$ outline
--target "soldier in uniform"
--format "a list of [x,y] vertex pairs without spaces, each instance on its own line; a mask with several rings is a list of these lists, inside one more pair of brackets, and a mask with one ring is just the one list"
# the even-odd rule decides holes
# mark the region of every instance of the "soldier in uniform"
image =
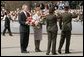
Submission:
[[77,16],[77,14],[73,13],[73,14],[69,12],[69,6],[64,6],[64,12],[60,15],[61,17],[59,24],[60,24],[61,34],[60,44],[59,45],[58,51],[61,55],[61,49],[64,43],[65,39],[66,39],[65,52],[66,53],[70,53],[69,49],[70,45],[71,33],[72,28],[72,24],[71,21],[72,23],[72,18],[76,18]]
[[49,15],[46,16],[46,20],[47,26],[46,25],[48,36],[48,42],[47,51],[46,55],[49,55],[51,46],[52,43],[52,54],[54,55],[58,54],[56,52],[56,41],[58,28],[57,23],[57,19],[55,14],[54,13],[54,8],[52,6],[49,10]]
[[11,31],[10,24],[10,20],[12,20],[13,21],[9,13],[11,12],[7,9],[7,12],[5,12],[5,15],[3,19],[5,19],[5,24],[4,25],[5,27],[3,32],[3,36],[5,36],[6,31],[8,28],[9,35],[12,36],[13,36]]

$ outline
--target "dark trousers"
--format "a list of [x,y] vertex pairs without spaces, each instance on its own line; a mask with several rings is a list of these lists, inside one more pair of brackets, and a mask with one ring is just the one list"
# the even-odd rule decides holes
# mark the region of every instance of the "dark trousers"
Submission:
[[20,41],[21,51],[26,51],[29,41],[29,32],[20,32]]
[[64,43],[65,39],[66,39],[65,52],[69,52],[70,41],[71,37],[71,31],[62,31],[61,33],[61,37],[59,46],[58,50],[62,50],[61,49]]
[[3,31],[3,35],[5,35],[6,31],[7,29],[8,31],[10,36],[11,35],[12,35],[10,28],[11,27],[5,27]]
[[35,50],[40,50],[40,40],[36,40],[34,41],[35,43]]
[[52,53],[56,53],[56,44],[57,32],[53,33],[54,32],[48,32],[48,44],[47,49],[47,53],[50,53],[51,43],[52,45]]

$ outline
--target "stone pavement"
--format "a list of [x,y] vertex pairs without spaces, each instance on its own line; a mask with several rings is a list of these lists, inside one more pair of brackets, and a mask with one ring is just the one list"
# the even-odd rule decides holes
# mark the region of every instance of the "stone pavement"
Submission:
[[[13,36],[12,37],[7,34],[4,36],[1,35],[1,56],[79,56],[83,56],[83,35],[72,35],[71,40],[70,51],[73,53],[69,54],[65,54],[64,52],[65,44],[65,42],[62,50],[62,54],[54,55],[52,55],[50,52],[50,55],[46,55],[47,43],[47,33],[45,36],[43,33],[43,40],[41,42],[40,49],[44,52],[35,52],[34,47],[35,49],[34,42],[34,38],[33,34],[30,34],[29,45],[28,44],[28,49],[27,50],[31,53],[21,53],[20,50],[20,39],[19,34],[13,34]],[[56,50],[58,50],[59,42],[60,39],[60,35],[58,35],[57,37],[57,41],[56,45],[57,43],[56,47],[57,46]],[[58,52],[57,51],[57,53],[58,53]]]

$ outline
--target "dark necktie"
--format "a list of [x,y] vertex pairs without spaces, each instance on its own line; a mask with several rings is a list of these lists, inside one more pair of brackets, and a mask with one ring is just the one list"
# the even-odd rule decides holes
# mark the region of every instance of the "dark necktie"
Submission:
[[26,13],[28,18],[30,15],[27,11]]

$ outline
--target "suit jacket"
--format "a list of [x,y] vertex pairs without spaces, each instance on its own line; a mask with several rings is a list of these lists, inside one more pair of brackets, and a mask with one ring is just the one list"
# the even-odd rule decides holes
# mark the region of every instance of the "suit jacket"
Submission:
[[[20,32],[29,32],[29,25],[25,24],[27,18],[24,12],[21,12],[18,17],[20,25]],[[30,16],[29,12],[27,15],[28,16]]]
[[47,27],[47,31],[55,32],[58,31],[57,20],[56,15],[50,14],[47,16],[46,17],[46,21],[47,25],[46,29]]

